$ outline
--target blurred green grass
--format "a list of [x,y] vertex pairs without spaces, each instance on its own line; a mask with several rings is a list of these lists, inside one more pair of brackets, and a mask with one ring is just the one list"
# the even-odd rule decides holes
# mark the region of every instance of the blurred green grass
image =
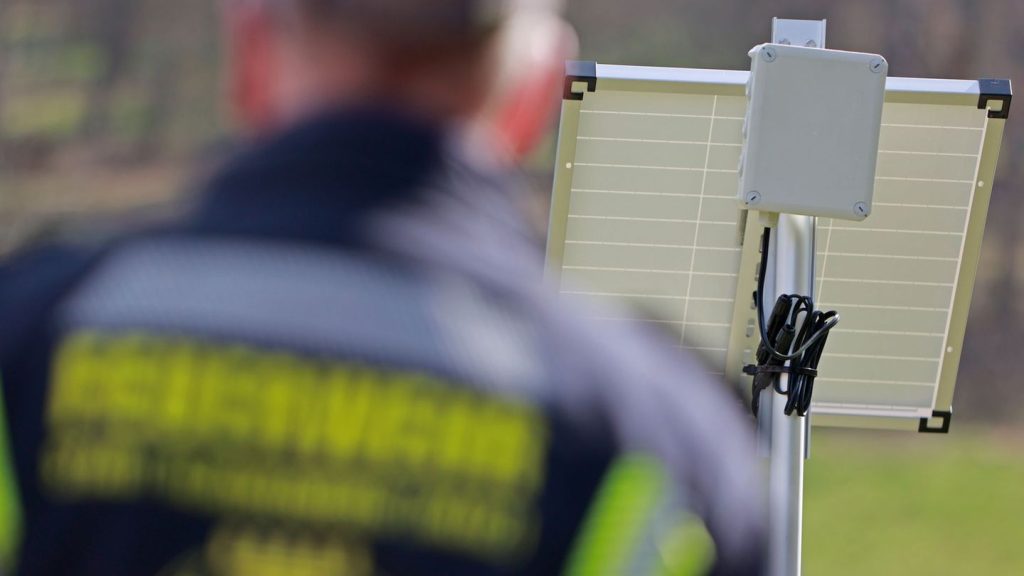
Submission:
[[897,575],[901,576],[990,575],[1024,575],[1024,431],[959,428],[955,424],[949,436],[814,429],[811,457],[807,464],[804,537],[804,573],[810,576]]

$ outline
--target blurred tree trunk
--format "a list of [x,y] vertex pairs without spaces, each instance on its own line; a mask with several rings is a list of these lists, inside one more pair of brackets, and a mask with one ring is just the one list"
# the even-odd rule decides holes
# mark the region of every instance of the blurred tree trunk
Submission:
[[[1006,314],[1013,314],[1019,321],[1024,319],[1024,311],[1020,305],[1022,272],[1020,254],[1024,238],[1021,233],[1020,219],[1024,214],[1024,197],[1018,188],[1024,176],[1024,169],[1019,160],[1024,151],[1024,136],[1021,132],[1021,111],[1019,107],[1010,117],[1005,135],[997,186],[993,192],[993,206],[998,208],[990,213],[990,237],[999,248],[1001,266],[989,297],[991,304],[989,308],[995,321],[1006,322]],[[1024,37],[1018,30],[1024,11],[1017,0],[1005,0],[990,8],[986,22],[992,34],[998,34],[1000,51],[989,51],[977,66],[985,75],[1021,78],[1024,74]],[[1017,23],[1017,26],[1007,26],[1006,21]]]
[[104,133],[109,127],[112,101],[117,83],[123,77],[132,53],[132,35],[136,25],[137,16],[142,3],[138,0],[90,0],[92,9],[87,11],[91,25],[89,30],[99,49],[103,63],[103,70],[95,79],[90,87],[82,129],[85,137],[94,137]]
[[[9,52],[12,48],[8,39],[5,35],[0,35],[0,143],[3,142],[5,135],[5,120],[6,116],[5,111],[7,91],[10,90],[7,82]],[[0,1],[0,23],[7,21],[6,17],[8,2],[4,1]]]
[[[0,143],[5,139],[5,107],[7,86],[5,82],[7,74],[7,67],[6,63],[7,57],[7,49],[0,41]],[[0,22],[3,19],[2,8],[0,8]]]
[[154,70],[147,83],[146,97],[147,109],[135,148],[134,159],[138,161],[150,160],[162,152],[168,125],[171,121],[176,97],[175,88],[179,82],[178,73],[181,64],[167,55],[161,54],[156,57],[157,63]]

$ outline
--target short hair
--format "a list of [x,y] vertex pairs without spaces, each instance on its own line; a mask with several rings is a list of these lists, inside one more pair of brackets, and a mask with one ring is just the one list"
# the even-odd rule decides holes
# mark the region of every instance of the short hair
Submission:
[[349,28],[364,32],[366,36],[374,35],[389,42],[410,43],[467,40],[488,37],[525,0],[286,0],[294,3],[314,22],[337,22],[350,24]]
[[302,6],[308,13],[323,17],[342,17],[359,26],[368,26],[373,30],[401,31],[408,34],[429,36],[478,34],[496,28],[505,14],[505,6],[513,2],[506,0],[293,0]]
[[299,27],[329,34],[337,32],[348,41],[356,41],[386,67],[391,68],[400,63],[438,63],[449,60],[468,62],[478,60],[487,54],[498,29],[519,0],[257,0],[287,12]]

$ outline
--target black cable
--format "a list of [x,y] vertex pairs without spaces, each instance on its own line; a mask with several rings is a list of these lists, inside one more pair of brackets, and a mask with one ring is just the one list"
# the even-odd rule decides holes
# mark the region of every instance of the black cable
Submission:
[[[766,273],[770,239],[770,228],[765,228],[762,240],[762,250],[757,292],[755,296],[759,327],[762,340],[773,355],[785,360],[792,360],[800,357],[812,345],[819,339],[825,336],[829,330],[839,323],[838,315],[824,332],[815,333],[810,340],[805,343],[793,353],[785,354],[779,352],[772,347],[766,333],[764,320],[763,303],[764,286]],[[810,297],[803,297],[809,301]],[[813,308],[813,301],[810,306]]]
[[[784,412],[790,416],[794,411],[804,417],[811,406],[814,380],[817,375],[817,366],[823,353],[829,332],[837,325],[840,319],[837,313],[816,311],[812,297],[796,295],[781,295],[777,300],[768,324],[764,318],[764,289],[770,243],[770,228],[765,228],[762,240],[762,250],[757,289],[754,295],[761,341],[757,353],[757,364],[745,367],[744,372],[754,376],[752,387],[752,410],[756,416],[758,412],[760,393],[770,387],[776,392],[788,396]],[[787,390],[782,390],[779,375],[783,373],[790,374]]]
[[826,328],[829,321],[837,317],[835,311],[827,312],[813,311],[801,331],[811,333],[824,330],[824,335],[798,360],[794,361],[794,369],[789,380],[789,389],[785,412],[788,415],[795,411],[802,416],[806,414],[810,407],[813,394],[814,379],[817,373],[817,367],[825,346],[830,328]]

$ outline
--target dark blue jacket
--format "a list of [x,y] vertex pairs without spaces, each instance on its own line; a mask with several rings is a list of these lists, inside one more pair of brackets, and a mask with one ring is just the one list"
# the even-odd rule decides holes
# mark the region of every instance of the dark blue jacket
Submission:
[[454,139],[431,127],[377,111],[325,114],[241,155],[212,180],[189,215],[167,226],[121,236],[98,246],[52,245],[24,251],[0,268],[0,358],[10,449],[23,514],[16,562],[19,574],[392,574],[665,574],[706,554],[712,542],[716,574],[758,574],[764,537],[754,457],[737,406],[687,358],[645,333],[609,333],[542,288],[542,259],[519,212],[515,179],[482,168]]

